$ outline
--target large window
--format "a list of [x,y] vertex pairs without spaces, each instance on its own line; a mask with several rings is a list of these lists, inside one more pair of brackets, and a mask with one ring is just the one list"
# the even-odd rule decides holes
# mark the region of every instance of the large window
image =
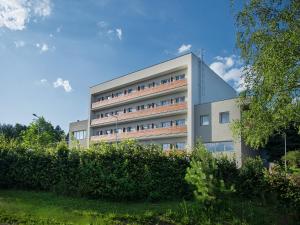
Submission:
[[178,74],[175,78],[175,80],[183,80],[185,77],[185,75],[183,74],[179,75]]
[[184,126],[185,124],[185,119],[178,119],[180,120],[176,120],[176,126]]
[[184,150],[186,148],[186,144],[183,142],[180,142],[176,143],[176,149],[180,150]]
[[179,97],[175,99],[176,104],[177,103],[180,103],[185,101],[185,97],[183,96],[184,97]]
[[172,149],[171,148],[171,144],[165,143],[167,144],[162,144],[163,149],[164,151]]
[[168,122],[163,122],[161,123],[161,127],[171,127],[171,121],[166,121]]
[[231,141],[227,141],[223,142],[218,142],[204,143],[204,145],[207,149],[208,151],[213,152],[220,152],[233,151],[234,149],[233,142]]
[[221,124],[228,123],[229,123],[229,112],[221,112],[219,115],[219,121]]
[[200,118],[200,125],[203,126],[209,125],[209,116],[207,115],[201,115]]
[[161,106],[169,105],[170,103],[170,101],[168,100],[164,100],[162,101],[161,102]]
[[76,140],[81,140],[86,138],[86,130],[80,130],[82,131],[77,131],[73,132],[73,135]]

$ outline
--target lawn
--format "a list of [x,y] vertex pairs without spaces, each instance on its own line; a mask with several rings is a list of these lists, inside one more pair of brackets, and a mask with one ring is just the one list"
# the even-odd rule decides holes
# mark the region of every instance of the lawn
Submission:
[[271,205],[265,206],[259,202],[235,200],[226,206],[226,210],[214,211],[207,214],[194,210],[195,206],[195,202],[189,202],[175,201],[155,203],[145,202],[135,203],[131,202],[123,203],[111,202],[100,200],[92,200],[81,198],[75,198],[59,196],[52,193],[11,190],[0,190],[0,224],[99,224],[159,224],[163,225],[174,224],[255,224],[297,224],[294,216],[286,215],[282,215],[282,210],[277,209]]

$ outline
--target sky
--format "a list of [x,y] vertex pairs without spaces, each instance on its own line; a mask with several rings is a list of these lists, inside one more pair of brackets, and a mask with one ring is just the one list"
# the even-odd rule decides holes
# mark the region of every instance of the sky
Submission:
[[105,81],[186,53],[191,51],[199,55],[202,48],[204,53],[204,61],[220,76],[238,91],[242,89],[242,64],[235,46],[235,21],[229,0],[222,1],[218,0],[201,1],[197,0],[150,0],[43,0],[0,0],[0,123],[12,124],[19,123],[28,125],[33,119],[33,113],[44,117],[54,125],[60,125],[66,132],[70,122],[87,118],[89,105],[89,87]]

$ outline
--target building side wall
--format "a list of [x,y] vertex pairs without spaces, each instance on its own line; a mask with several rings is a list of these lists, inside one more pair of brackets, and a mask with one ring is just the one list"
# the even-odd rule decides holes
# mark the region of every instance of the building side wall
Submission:
[[[205,143],[218,142],[229,141],[233,141],[234,145],[234,152],[224,152],[223,154],[235,156],[239,166],[242,162],[242,144],[240,139],[235,139],[232,132],[230,127],[232,122],[236,120],[240,119],[240,110],[236,103],[236,99],[229,99],[227,100],[219,101],[215,102],[200,104],[195,107],[195,132],[196,140],[194,141],[200,140]],[[229,112],[229,123],[222,124],[219,120],[221,112]],[[200,121],[200,117],[208,114],[209,118],[209,125],[201,126]]]
[[[74,144],[76,144],[76,141],[72,140],[73,134],[73,132],[80,131],[84,131],[88,132],[88,125],[88,120],[81,120],[83,121],[79,121],[70,123],[69,128],[69,147],[74,147]],[[86,139],[78,140],[79,144],[83,147],[87,147],[88,141],[87,143],[88,137],[88,133],[87,133]]]
[[237,95],[236,91],[227,83],[221,78],[212,70],[207,65],[203,63],[203,85],[202,84],[203,90],[203,95],[201,98],[201,103],[205,103],[224,100],[226,99],[235,98]]

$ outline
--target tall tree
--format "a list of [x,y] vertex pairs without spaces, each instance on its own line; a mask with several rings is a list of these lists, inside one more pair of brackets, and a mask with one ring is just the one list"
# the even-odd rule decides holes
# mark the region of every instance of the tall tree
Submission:
[[43,117],[39,117],[39,118],[31,123],[26,131],[24,131],[22,135],[23,137],[23,142],[25,146],[30,147],[46,147],[54,145],[63,140],[64,140],[64,132],[58,125],[55,129],[51,123],[46,121]]
[[258,148],[265,145],[268,141],[269,137],[275,133],[280,133],[292,124],[300,131],[300,92],[299,88],[300,82],[300,0],[245,0],[243,7],[237,14],[236,18],[237,30],[237,45],[240,50],[241,56],[245,63],[244,80],[246,90],[240,94],[239,103],[244,109],[241,120],[236,122],[234,125],[235,130],[241,134],[247,144],[254,148]]
[[14,126],[10,124],[0,124],[0,134],[4,136],[7,139],[16,139],[20,140],[21,139],[21,135],[22,131],[24,131],[28,128],[24,125],[23,125],[16,123]]

